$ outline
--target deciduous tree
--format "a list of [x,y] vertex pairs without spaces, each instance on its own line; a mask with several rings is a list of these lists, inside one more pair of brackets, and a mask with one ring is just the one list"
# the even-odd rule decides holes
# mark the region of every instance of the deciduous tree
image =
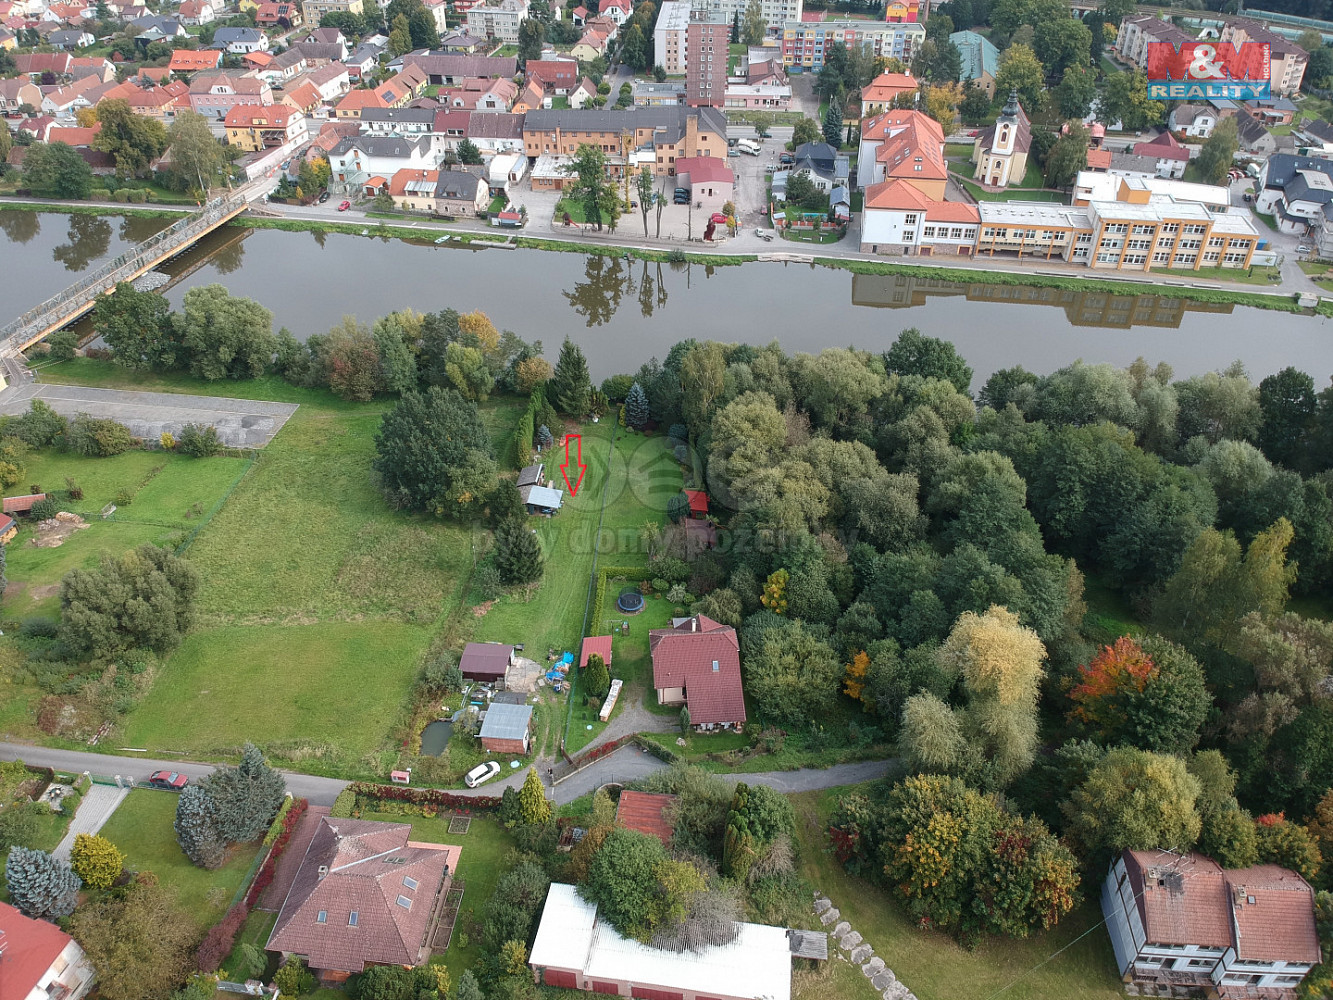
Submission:
[[[170,152],[171,165],[168,174],[173,187],[179,190],[197,189],[204,193],[223,176],[227,161],[225,147],[213,136],[208,121],[204,116],[193,111],[183,109],[177,112],[174,120],[167,133],[167,147]],[[304,175],[301,184],[310,194],[315,188],[306,188]],[[303,160],[300,168],[304,169],[307,164]],[[327,159],[324,163],[327,170]]]
[[1064,805],[1069,835],[1094,862],[1125,849],[1146,850],[1159,848],[1182,852],[1189,850],[1199,838],[1201,822],[1196,806],[1202,785],[1179,758],[1128,747],[1119,747],[1110,751]]
[[95,108],[101,128],[93,140],[93,148],[111,155],[115,162],[117,175],[121,177],[134,176],[146,170],[168,147],[168,135],[165,126],[157,119],[135,113],[125,98],[100,101]]
[[157,883],[150,873],[145,873],[122,894],[107,894],[80,907],[68,928],[96,969],[99,994],[109,1000],[169,1000],[192,967],[190,955],[196,939],[195,921],[183,912],[168,889]]
[[25,186],[37,194],[49,197],[71,199],[87,199],[94,183],[91,169],[78,152],[63,142],[33,144],[28,148],[23,165],[23,181]]
[[746,654],[746,687],[761,715],[776,722],[799,726],[812,719],[818,719],[833,708],[839,690],[842,668],[833,650],[799,623],[794,623],[791,627],[768,635],[760,647]]
[[430,388],[425,393],[407,392],[383,418],[375,440],[376,455],[371,464],[379,479],[381,489],[392,506],[429,512],[461,520],[478,517],[495,484],[495,470],[491,442],[474,404],[452,389]]
[[169,306],[165,298],[157,292],[136,290],[130,282],[119,282],[113,291],[97,298],[93,313],[93,327],[113,350],[112,358],[115,363],[131,369],[175,367],[180,358],[180,345],[168,317]]
[[1029,45],[1018,43],[1010,46],[1001,55],[995,86],[997,95],[1007,95],[1012,91],[1017,91],[1020,102],[1029,115],[1044,108],[1045,98],[1045,81],[1046,71]]
[[272,328],[272,313],[252,299],[231,295],[223,284],[211,284],[190,289],[184,296],[182,309],[175,318],[188,359],[191,374],[208,380],[254,378],[263,375],[277,347]]
[[1195,162],[1201,176],[1206,183],[1219,184],[1234,165],[1234,155],[1239,148],[1238,124],[1233,117],[1219,119],[1210,136],[1205,141]]

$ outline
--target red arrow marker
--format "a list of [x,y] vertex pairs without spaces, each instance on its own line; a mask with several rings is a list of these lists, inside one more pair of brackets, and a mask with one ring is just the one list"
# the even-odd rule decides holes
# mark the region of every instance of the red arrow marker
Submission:
[[[582,482],[586,468],[581,459],[581,435],[571,434],[565,438],[566,460],[560,467],[566,483],[569,488],[571,496],[576,496]],[[571,465],[575,465],[577,469],[577,476],[572,482],[568,471]],[[574,448],[574,457],[572,462],[570,452],[572,443]]]

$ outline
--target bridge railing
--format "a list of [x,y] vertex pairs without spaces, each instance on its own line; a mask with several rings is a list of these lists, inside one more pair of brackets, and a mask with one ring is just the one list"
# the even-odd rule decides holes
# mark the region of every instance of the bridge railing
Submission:
[[21,341],[33,332],[47,327],[64,314],[71,303],[81,304],[111,285],[135,273],[146,263],[159,257],[164,246],[186,243],[212,228],[223,218],[246,204],[245,195],[234,194],[209,201],[200,211],[179,220],[130,250],[105,263],[70,286],[0,328],[0,351],[12,350],[15,341]]

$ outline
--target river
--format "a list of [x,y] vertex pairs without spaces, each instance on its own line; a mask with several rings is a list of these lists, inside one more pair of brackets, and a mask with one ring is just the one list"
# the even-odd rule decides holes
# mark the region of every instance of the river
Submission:
[[[944,282],[910,276],[864,276],[803,264],[757,263],[724,267],[661,264],[533,250],[475,250],[371,236],[301,233],[232,227],[220,231],[163,268],[176,279],[165,293],[177,307],[187,289],[214,281],[261,302],[299,339],[330,329],[345,313],[367,322],[396,308],[484,310],[498,327],[541,342],[552,359],[565,335],[584,348],[594,378],[633,369],[685,337],[764,344],[777,339],[788,351],[816,351],[832,345],[882,350],[908,325],[953,342],[975,369],[978,384],[997,368],[1018,364],[1043,374],[1078,359],[1124,366],[1139,356],[1171,364],[1179,378],[1224,367],[1239,358],[1256,379],[1291,365],[1310,373],[1322,387],[1333,374],[1333,326],[1328,319],[1155,296]],[[2,210],[0,214],[0,278],[6,315],[16,315],[66,286],[75,276],[168,224],[166,219],[106,218]]]

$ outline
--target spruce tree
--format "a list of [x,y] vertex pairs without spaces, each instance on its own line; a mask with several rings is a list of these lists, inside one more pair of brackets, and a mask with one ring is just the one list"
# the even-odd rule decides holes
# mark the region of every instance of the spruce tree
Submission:
[[551,817],[551,806],[545,795],[545,790],[535,768],[529,770],[523,786],[519,794],[521,816],[524,823],[541,826],[549,822]]
[[558,361],[548,386],[548,397],[554,404],[558,411],[570,417],[581,418],[587,413],[590,400],[591,384],[587,362],[583,353],[567,336],[562,345]]
[[534,583],[541,579],[543,571],[543,558],[539,544],[535,535],[523,519],[509,519],[496,530],[496,564],[502,580],[509,585]]
[[585,691],[590,697],[601,698],[607,694],[610,686],[610,674],[602,656],[593,653],[584,672],[584,685]]
[[208,790],[201,785],[190,785],[180,794],[174,826],[178,842],[184,852],[194,864],[209,869],[220,867],[224,860],[225,844],[217,828],[217,806]]
[[10,848],[5,867],[5,877],[10,898],[17,907],[30,917],[47,918],[67,916],[73,912],[77,904],[77,895],[83,884],[68,862],[56,858],[44,851],[28,849],[15,845]]
[[842,124],[841,101],[836,94],[830,101],[823,125],[823,133],[826,142],[836,150],[840,147],[842,136]]
[[267,765],[260,750],[248,741],[244,746],[241,763],[235,767],[222,767],[201,781],[216,805],[216,828],[225,842],[247,842],[257,839],[268,827],[286,795],[285,781],[279,773]]
[[631,428],[640,429],[650,420],[650,412],[649,403],[646,393],[636,380],[632,385],[626,397],[625,406],[625,416],[626,422]]
[[469,969],[464,971],[459,978],[456,994],[456,1000],[485,1000],[482,992],[473,972]]

